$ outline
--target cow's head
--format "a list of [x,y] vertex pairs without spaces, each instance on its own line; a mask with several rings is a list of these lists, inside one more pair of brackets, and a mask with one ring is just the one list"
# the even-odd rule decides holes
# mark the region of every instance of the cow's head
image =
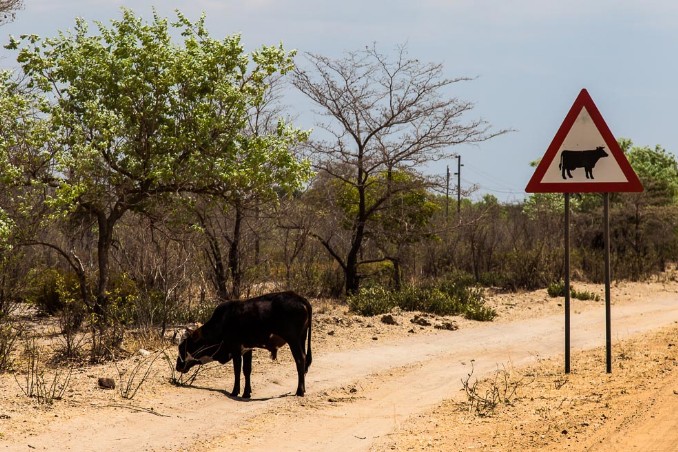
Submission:
[[608,155],[606,151],[604,150],[604,146],[597,146],[596,149],[596,155],[600,157],[607,157]]
[[182,373],[188,372],[194,366],[200,364],[205,364],[216,360],[223,364],[229,361],[231,358],[230,354],[225,349],[222,342],[210,340],[205,337],[202,327],[192,330],[187,330],[178,347],[178,356],[176,366],[176,370]]

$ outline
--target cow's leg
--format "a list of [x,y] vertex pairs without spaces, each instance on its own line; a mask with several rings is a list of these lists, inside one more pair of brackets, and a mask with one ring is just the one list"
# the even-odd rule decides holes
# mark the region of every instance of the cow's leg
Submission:
[[234,382],[233,389],[231,393],[232,396],[238,396],[240,389],[240,378],[242,362],[242,357],[240,353],[233,353]]
[[243,370],[245,381],[245,385],[244,390],[242,396],[244,398],[251,398],[251,389],[250,378],[252,366],[252,350],[248,350],[250,351],[245,352],[242,357],[243,361]]
[[567,172],[567,174],[569,178],[573,178],[572,173],[571,175],[571,171],[568,167]]
[[305,392],[305,382],[306,358],[303,345],[304,345],[303,338],[299,340],[291,340],[289,343],[290,349],[295,360],[297,370],[298,374],[298,385],[296,393],[297,396],[304,396]]

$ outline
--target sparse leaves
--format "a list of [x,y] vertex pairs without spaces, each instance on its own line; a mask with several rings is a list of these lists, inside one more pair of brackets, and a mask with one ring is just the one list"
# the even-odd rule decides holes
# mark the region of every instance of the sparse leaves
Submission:
[[[410,194],[421,192],[432,186],[419,172],[422,165],[451,155],[451,147],[458,144],[482,142],[507,131],[493,131],[486,121],[466,118],[474,105],[450,95],[449,91],[456,83],[469,80],[465,78],[446,79],[441,64],[426,64],[409,57],[404,47],[399,48],[393,56],[384,55],[374,46],[361,51],[347,53],[345,57],[335,60],[320,55],[306,54],[311,70],[295,69],[293,84],[317,105],[326,121],[319,124],[325,135],[310,141],[306,147],[321,178],[337,181],[333,187],[346,194],[339,203],[346,214],[344,226],[350,232],[349,237],[338,239],[332,226],[326,231],[319,231],[314,234],[345,272],[346,293],[355,293],[359,287],[358,268],[364,241],[373,232],[369,225],[381,212],[396,208],[395,198],[403,200]],[[371,256],[368,260],[378,259],[384,256]],[[395,174],[408,175],[398,179]]]

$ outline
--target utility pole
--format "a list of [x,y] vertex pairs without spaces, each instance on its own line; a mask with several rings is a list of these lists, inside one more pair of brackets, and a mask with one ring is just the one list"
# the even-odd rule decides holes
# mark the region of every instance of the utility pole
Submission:
[[457,214],[460,215],[461,197],[460,183],[461,177],[461,167],[464,166],[460,163],[461,161],[461,157],[462,156],[458,155],[456,156],[457,162],[457,171],[458,172],[454,173],[457,177]]
[[449,165],[447,165],[446,170],[446,201],[445,216],[446,220],[448,219],[449,215],[449,194],[450,176],[450,172]]

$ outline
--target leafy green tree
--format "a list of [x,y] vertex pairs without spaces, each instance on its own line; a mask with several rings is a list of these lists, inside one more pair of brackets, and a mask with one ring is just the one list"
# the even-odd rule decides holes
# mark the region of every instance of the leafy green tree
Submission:
[[[386,172],[374,175],[373,180],[365,194],[365,199],[369,205],[385,197],[389,198],[369,219],[366,224],[364,245],[358,262],[361,278],[365,273],[365,269],[370,264],[382,263],[388,261],[393,267],[393,284],[396,289],[401,288],[402,264],[406,259],[408,246],[434,236],[429,223],[439,207],[433,200],[433,195],[427,190],[428,184],[417,173],[397,170],[390,173]],[[317,177],[306,196],[306,202],[312,205],[324,225],[320,233],[318,227],[312,234],[322,242],[328,236],[335,242],[349,243],[354,220],[359,208],[359,192],[354,185],[339,179],[326,177]],[[390,195],[384,192],[392,189]]]
[[621,139],[620,144],[634,170],[643,184],[644,191],[639,193],[623,193],[613,198],[611,226],[613,237],[611,244],[615,249],[616,259],[614,269],[619,276],[635,279],[642,277],[653,271],[662,271],[669,260],[674,259],[678,243],[678,231],[675,226],[678,215],[678,162],[674,156],[659,145],[653,148],[648,146],[634,146],[630,139]]
[[620,144],[625,152],[629,162],[643,184],[645,196],[649,197],[649,203],[656,205],[662,205],[675,204],[678,199],[678,162],[675,156],[659,145],[652,148],[648,146],[634,146],[630,139],[620,139]]
[[[222,299],[236,299],[240,297],[245,277],[252,265],[258,264],[259,234],[258,230],[262,225],[260,219],[261,211],[278,204],[280,198],[296,186],[289,184],[281,184],[269,179],[254,180],[247,179],[234,181],[229,190],[213,195],[203,195],[201,199],[194,198],[189,213],[195,218],[206,241],[206,254],[210,265],[212,280],[218,297]],[[267,87],[260,101],[250,107],[247,116],[247,123],[242,133],[253,139],[275,134],[279,120],[285,112],[280,102],[282,87],[280,73],[267,78]],[[248,239],[252,239],[255,258],[247,263],[246,255]],[[255,164],[251,169],[254,174],[258,169]],[[306,138],[306,134],[300,134],[301,138]],[[288,146],[293,147],[295,143],[290,142]]]
[[[15,173],[21,173],[27,183],[46,186],[47,203],[53,210],[53,216],[89,215],[95,223],[98,272],[93,310],[104,324],[109,313],[109,259],[116,224],[128,211],[143,212],[159,198],[182,193],[228,193],[236,187],[296,188],[308,174],[308,165],[295,158],[289,149],[306,138],[306,133],[280,120],[272,132],[258,135],[243,133],[251,107],[261,101],[267,91],[269,78],[276,73],[284,74],[293,68],[293,52],[287,52],[280,46],[265,46],[246,55],[237,34],[218,40],[210,37],[203,17],[193,23],[177,11],[177,20],[171,23],[155,14],[151,22],[144,22],[128,9],[123,9],[121,20],[112,20],[109,27],[97,21],[98,34],[90,34],[85,20],[77,19],[74,31],[46,39],[31,34],[11,41],[7,48],[19,50],[18,57],[30,90],[41,95],[35,114],[38,122],[48,124],[49,136],[31,139],[38,144],[24,151],[32,157],[13,156]],[[176,44],[172,38],[174,30],[180,33],[182,42]]]

